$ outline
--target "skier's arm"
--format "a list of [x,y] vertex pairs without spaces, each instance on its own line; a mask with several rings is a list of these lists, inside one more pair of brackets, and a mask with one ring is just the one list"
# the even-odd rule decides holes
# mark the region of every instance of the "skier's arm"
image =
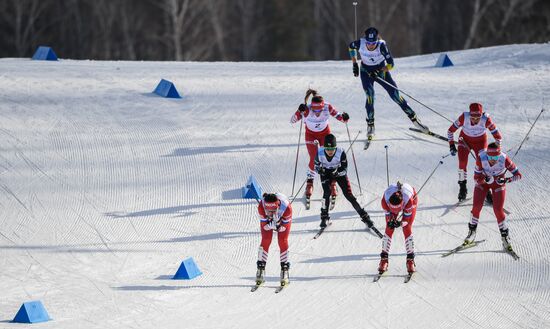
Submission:
[[386,62],[386,64],[385,68],[382,68],[382,71],[388,71],[394,68],[394,61],[392,56],[386,43],[384,42],[380,42],[380,45],[379,45],[381,53],[385,58]]
[[330,104],[328,104],[329,111],[330,115],[334,117],[339,121],[343,122],[347,122],[349,120],[349,116],[348,114],[344,112],[340,112],[334,107]]
[[385,212],[385,217],[386,221],[389,221],[394,220],[397,218],[397,214],[395,214],[391,212],[389,207],[386,202],[384,195],[381,200],[381,204],[382,208]]
[[448,138],[449,144],[453,145],[455,143],[454,138],[454,134],[458,129],[464,125],[464,114],[461,114],[457,120],[448,128]]
[[282,224],[286,224],[290,222],[292,218],[292,207],[290,203],[289,203],[286,208],[281,217],[281,220]]
[[295,123],[307,115],[309,111],[309,109],[306,104],[300,104],[299,108],[296,111],[291,118],[290,122],[293,124],[294,123]]
[[360,40],[355,40],[349,44],[348,51],[351,59],[353,63],[356,63],[357,61],[357,51],[359,48],[360,44]]
[[340,157],[341,162],[339,167],[337,169],[337,176],[345,176],[347,173],[348,162],[347,161],[347,156],[345,152],[346,151],[342,151],[341,158]]
[[488,117],[486,123],[485,127],[490,131],[494,138],[497,144],[500,145],[501,141],[502,141],[502,137],[496,125],[496,123],[495,125],[490,117]]
[[506,157],[505,165],[508,170],[513,176],[508,179],[507,181],[510,182],[516,181],[522,178],[522,174],[519,171],[517,167],[513,161],[507,156]]
[[263,201],[260,201],[258,205],[258,213],[260,218],[260,222],[263,224],[265,224],[269,222],[269,219],[268,219],[263,206]]
[[320,175],[324,175],[324,167],[323,169],[319,159],[318,153],[316,153],[314,161],[314,170]]
[[485,177],[486,177],[482,169],[482,166],[479,155],[477,158],[476,156],[476,164],[474,170],[474,180],[475,180],[477,184],[483,184],[487,181],[485,181]]

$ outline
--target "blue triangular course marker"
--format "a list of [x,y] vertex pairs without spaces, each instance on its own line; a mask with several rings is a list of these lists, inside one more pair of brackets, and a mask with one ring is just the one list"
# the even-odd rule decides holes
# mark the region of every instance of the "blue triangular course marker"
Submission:
[[172,279],[180,280],[182,279],[189,280],[194,278],[202,274],[192,257],[189,257],[182,262],[178,270]]
[[51,320],[41,301],[32,301],[23,303],[12,322],[19,323],[32,323],[45,322]]
[[34,60],[45,60],[56,61],[59,59],[58,58],[52,48],[45,46],[39,46],[32,58]]
[[161,80],[153,92],[158,95],[168,98],[181,98],[181,97],[178,92],[173,83],[167,80],[163,79],[161,79]]
[[246,186],[242,188],[242,197],[246,199],[253,199],[260,200],[262,196],[262,191],[261,187],[257,181],[254,176],[251,175],[248,180]]
[[453,64],[447,54],[441,53],[437,61],[435,66],[438,67],[444,67],[453,66]]

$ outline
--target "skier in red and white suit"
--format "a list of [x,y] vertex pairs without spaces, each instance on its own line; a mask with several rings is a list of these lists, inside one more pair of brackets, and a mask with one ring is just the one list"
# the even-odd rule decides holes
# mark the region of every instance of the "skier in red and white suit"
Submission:
[[[345,112],[338,112],[337,109],[327,102],[325,102],[322,96],[317,94],[317,91],[309,89],[306,93],[306,99],[311,93],[313,97],[310,105],[300,104],[298,109],[291,118],[291,123],[295,123],[303,118],[306,126],[305,137],[305,141],[308,152],[310,158],[308,166],[306,192],[305,193],[306,197],[310,197],[313,192],[313,183],[315,175],[314,164],[314,160],[318,150],[318,146],[323,144],[325,136],[331,133],[329,125],[329,119],[331,115],[339,121],[346,123],[349,119],[349,115]],[[336,196],[336,185],[332,183],[332,195]]]
[[[391,247],[392,237],[395,228],[402,226],[405,240],[405,246],[407,254],[406,268],[409,273],[415,272],[414,251],[414,242],[412,232],[412,227],[415,217],[418,200],[415,189],[409,184],[397,182],[397,184],[391,185],[387,188],[381,200],[381,206],[385,211],[386,225],[385,234],[382,240],[382,247],[381,258],[378,269],[380,274],[386,271],[388,267],[388,255]],[[398,216],[401,211],[403,212],[402,220],[398,221]]]
[[501,135],[496,126],[492,121],[488,114],[483,112],[482,104],[476,103],[472,103],[469,107],[469,112],[463,112],[460,116],[448,129],[448,139],[450,147],[450,151],[453,156],[457,154],[457,149],[455,145],[454,134],[458,129],[462,127],[459,137],[458,150],[459,169],[458,170],[458,180],[459,188],[458,200],[461,201],[465,200],[467,195],[467,166],[470,149],[473,149],[476,157],[480,150],[485,149],[488,145],[486,130],[489,130],[495,139],[496,143],[500,145],[502,139]]
[[264,193],[262,199],[258,205],[258,213],[260,217],[261,238],[261,244],[259,248],[258,259],[257,263],[258,273],[262,272],[262,279],[268,257],[269,248],[271,243],[274,231],[277,232],[280,256],[281,271],[288,271],[290,264],[288,254],[288,239],[290,231],[292,218],[292,208],[291,204],[286,196],[280,193]]
[[[480,150],[476,163],[474,178],[477,183],[474,190],[473,205],[471,212],[471,218],[469,224],[469,232],[464,243],[468,244],[474,241],[480,213],[484,203],[485,196],[490,189],[493,193],[493,208],[498,224],[504,247],[508,248],[510,245],[508,238],[508,228],[505,220],[506,216],[503,209],[505,200],[506,190],[506,183],[516,181],[522,178],[521,174],[514,163],[505,153],[501,152],[500,147],[497,143],[491,143],[486,150]],[[514,176],[506,178],[505,174],[507,170]]]

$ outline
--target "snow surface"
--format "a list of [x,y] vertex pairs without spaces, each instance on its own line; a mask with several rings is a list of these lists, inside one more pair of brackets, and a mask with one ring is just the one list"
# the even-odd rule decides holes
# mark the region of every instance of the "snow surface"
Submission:
[[[447,143],[409,131],[410,122],[379,85],[376,89],[377,140],[364,152],[365,123],[364,96],[359,79],[352,77],[350,61],[269,63],[108,62],[64,60],[51,62],[22,59],[0,59],[0,328],[22,328],[11,322],[22,302],[40,299],[53,319],[32,328],[529,328],[550,328],[550,224],[548,210],[550,115],[543,115],[515,160],[525,178],[508,186],[506,208],[511,211],[508,221],[519,262],[503,252],[496,220],[490,208],[483,209],[477,238],[488,240],[478,247],[443,259],[440,254],[460,244],[467,232],[470,204],[453,209],[457,194],[457,159],[448,157],[419,195],[419,207],[414,227],[418,274],[404,285],[405,259],[402,231],[395,231],[388,276],[373,284],[382,241],[367,232],[350,205],[341,197],[332,214],[335,223],[317,241],[312,239],[319,225],[319,201],[306,211],[301,201],[294,202],[294,217],[290,239],[291,285],[280,294],[274,294],[279,274],[278,247],[274,238],[267,268],[267,285],[251,294],[260,235],[255,200],[240,199],[240,190],[252,173],[266,191],[291,192],[299,126],[288,123],[309,85],[318,89],[330,103],[350,114],[349,128],[352,139],[362,130],[355,153],[363,195],[358,197],[381,230],[384,222],[379,200],[386,186],[384,145],[389,145],[391,180],[401,179],[419,188],[448,149]],[[504,135],[504,149],[516,148],[544,105],[550,90],[550,43],[496,47],[448,53],[456,66],[435,69],[436,54],[397,59],[393,75],[400,88],[453,120],[473,101],[482,102]],[[181,262],[191,255],[204,274],[191,281],[170,280]],[[406,97],[426,125],[443,135],[450,123]],[[150,94],[162,77],[175,83],[184,100],[164,99]],[[330,125],[343,147],[348,147],[346,126],[333,119]],[[306,153],[302,143],[296,190],[305,179]],[[353,165],[349,171],[355,194],[360,195]],[[320,199],[321,185],[315,187],[314,198]]]

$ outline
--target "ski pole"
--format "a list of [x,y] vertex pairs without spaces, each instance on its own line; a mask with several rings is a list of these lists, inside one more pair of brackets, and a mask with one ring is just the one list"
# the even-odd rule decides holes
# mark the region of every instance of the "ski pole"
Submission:
[[350,143],[350,146],[353,160],[357,178],[359,186],[360,194],[361,195],[362,195],[362,191],[357,168],[356,161],[353,148],[352,146],[350,134],[349,129],[347,122],[345,123],[348,136],[348,139]]
[[389,178],[389,170],[388,153],[388,145],[383,146],[385,147],[386,159],[386,165],[387,181],[387,185],[389,188],[390,183]]
[[[413,200],[415,200],[416,199],[418,195],[426,185],[431,178],[434,174],[435,172],[443,162],[442,160],[439,160],[438,164],[436,166],[432,171],[428,177],[417,192],[415,194],[412,199]],[[402,218],[403,214],[404,213],[401,213],[396,221],[401,223],[400,219]]]
[[436,111],[420,101],[413,97],[413,96],[398,88],[394,85],[382,79],[375,75],[374,77],[377,81],[382,82],[387,85],[393,88],[397,91],[402,93],[428,109],[434,113],[445,119],[450,122],[455,122]]
[[527,139],[530,133],[534,127],[536,123],[541,116],[544,111],[545,111],[543,107],[540,112],[531,126],[529,130],[523,139],[518,148],[512,157],[512,161],[513,160],[520,150],[522,146]]
[[359,130],[356,136],[350,144],[350,145],[346,151],[346,153],[349,152],[349,151],[352,147],[355,142],[359,136],[361,132],[361,130]]
[[[518,148],[514,154],[511,159],[513,160],[519,152],[521,148],[524,143],[528,138],[528,137],[535,125],[538,120],[541,116],[545,110],[543,107],[540,112],[531,126],[529,130],[523,139]],[[505,175],[508,170],[508,168],[505,169],[504,173]]]
[[357,40],[357,9],[356,11],[357,7],[358,2],[357,4],[357,2],[353,2],[354,10],[354,14],[355,30],[355,40]]
[[297,169],[299,154],[300,145],[301,139],[301,134],[303,123],[304,122],[300,122],[299,136],[296,154],[295,167],[293,179],[292,191],[291,195],[294,195],[295,179],[296,179]]

